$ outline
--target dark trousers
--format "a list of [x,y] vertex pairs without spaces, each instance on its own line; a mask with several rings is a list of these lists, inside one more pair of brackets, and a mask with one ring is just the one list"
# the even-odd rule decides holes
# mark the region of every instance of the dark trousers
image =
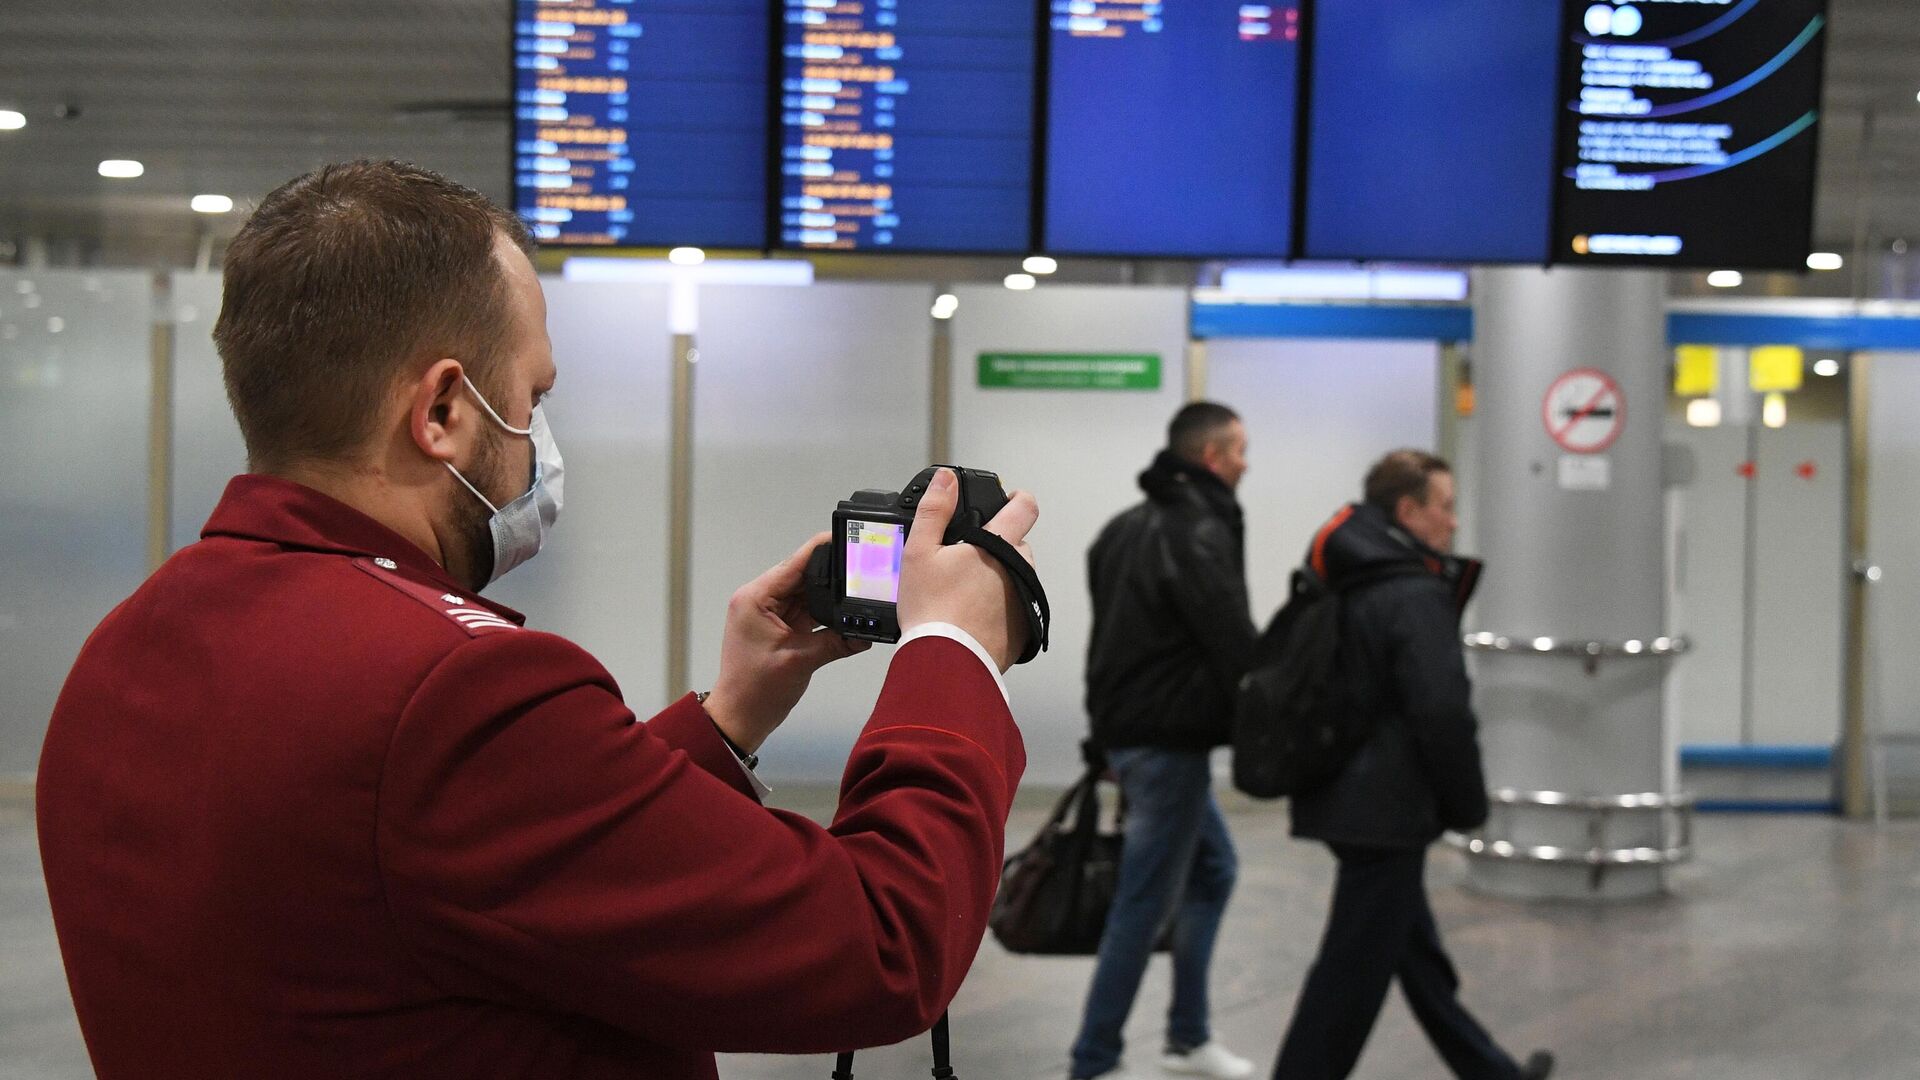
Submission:
[[1424,888],[1425,849],[1387,849],[1331,845],[1339,864],[1331,911],[1320,951],[1309,972],[1275,1068],[1274,1080],[1342,1080],[1352,1072],[1384,1002],[1390,981],[1397,977],[1414,1015],[1454,1075],[1464,1080],[1515,1080],[1519,1068],[1457,1001],[1459,979],[1443,948]]

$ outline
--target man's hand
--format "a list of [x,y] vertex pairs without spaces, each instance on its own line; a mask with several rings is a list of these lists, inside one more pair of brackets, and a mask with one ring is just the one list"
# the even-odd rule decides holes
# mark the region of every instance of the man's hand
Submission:
[[[904,550],[899,596],[899,622],[903,634],[924,623],[943,622],[958,626],[978,640],[1004,673],[1025,649],[1029,629],[1022,605],[1008,573],[993,557],[968,544],[941,544],[957,503],[957,481],[951,470],[940,469],[921,500]],[[1025,540],[1040,513],[1033,495],[1017,490],[986,528],[1006,540],[1032,565],[1033,555]]]
[[752,754],[785,719],[808,687],[812,674],[826,664],[870,648],[869,642],[851,641],[834,632],[815,632],[819,625],[808,613],[804,593],[804,572],[812,549],[829,540],[829,533],[819,533],[787,559],[735,592],[730,599],[723,636],[719,675],[704,706],[720,730],[737,745]]

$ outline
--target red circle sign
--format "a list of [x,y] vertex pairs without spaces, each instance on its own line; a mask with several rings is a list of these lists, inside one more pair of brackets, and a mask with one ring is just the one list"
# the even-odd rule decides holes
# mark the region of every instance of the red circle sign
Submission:
[[1556,444],[1570,453],[1591,454],[1603,452],[1616,441],[1624,429],[1626,410],[1624,398],[1616,382],[1608,374],[1592,368],[1581,368],[1562,374],[1548,389],[1542,407],[1542,418],[1546,431]]

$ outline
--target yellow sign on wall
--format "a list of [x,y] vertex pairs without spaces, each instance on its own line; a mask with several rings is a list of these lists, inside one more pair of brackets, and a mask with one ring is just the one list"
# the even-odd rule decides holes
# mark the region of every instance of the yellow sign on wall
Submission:
[[1718,377],[1718,351],[1714,346],[1698,345],[1680,345],[1675,351],[1674,395],[1681,397],[1699,397],[1712,395],[1717,391]]
[[1757,346],[1749,352],[1750,389],[1760,393],[1797,391],[1802,388],[1804,376],[1804,351],[1796,346]]

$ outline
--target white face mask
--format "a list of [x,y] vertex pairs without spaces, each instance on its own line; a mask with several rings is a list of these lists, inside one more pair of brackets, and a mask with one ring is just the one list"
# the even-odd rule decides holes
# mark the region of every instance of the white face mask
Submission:
[[558,518],[563,503],[563,461],[538,404],[533,407],[528,428],[516,428],[504,422],[471,382],[463,377],[468,389],[493,421],[512,434],[530,437],[535,450],[531,482],[527,491],[503,507],[497,507],[448,462],[448,470],[493,512],[489,522],[493,546],[493,562],[488,585],[537,554]]

